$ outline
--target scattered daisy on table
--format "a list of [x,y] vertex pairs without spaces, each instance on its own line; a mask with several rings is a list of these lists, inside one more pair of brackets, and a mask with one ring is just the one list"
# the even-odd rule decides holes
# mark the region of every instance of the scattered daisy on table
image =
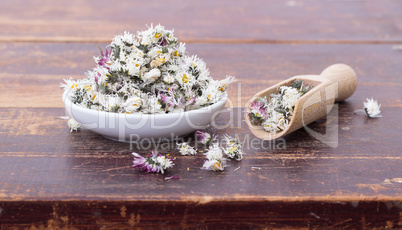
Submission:
[[354,113],[363,112],[367,113],[366,114],[369,118],[373,118],[382,117],[382,115],[380,115],[381,111],[380,110],[381,104],[378,104],[378,102],[372,98],[371,99],[367,98],[367,102],[364,102],[363,105],[364,105],[363,109],[358,110],[354,111]]
[[74,119],[75,118],[70,118],[67,123],[69,128],[70,128],[70,132],[74,132],[72,131],[78,132],[81,127],[81,124]]
[[146,157],[143,157],[137,153],[131,153],[134,157],[133,166],[133,168],[139,168],[143,171],[154,173],[160,173],[164,174],[165,170],[166,170],[173,167],[174,165],[173,160],[156,152],[157,151],[151,151],[153,152]]
[[223,149],[223,152],[229,157],[227,158],[233,159],[239,161],[243,159],[243,155],[242,144],[235,138],[231,137],[226,134],[225,134],[224,138],[226,146],[227,147]]
[[203,144],[207,146],[211,145],[215,140],[216,142],[216,136],[215,134],[211,134],[205,131],[199,130],[196,131],[197,140]]
[[187,142],[183,142],[181,143],[177,143],[177,149],[181,154],[182,155],[196,155],[197,153],[196,149],[188,144]]
[[201,169],[216,171],[224,171],[224,168],[228,166],[226,163],[227,159],[223,156],[223,153],[221,147],[219,147],[219,145],[215,143],[216,144],[213,144],[205,154],[207,159],[204,163],[202,168]]

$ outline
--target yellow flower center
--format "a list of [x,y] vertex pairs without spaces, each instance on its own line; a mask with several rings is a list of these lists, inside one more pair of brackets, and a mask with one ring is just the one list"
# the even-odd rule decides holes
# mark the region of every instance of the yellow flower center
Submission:
[[157,33],[153,36],[156,38],[159,38],[163,35],[161,33]]
[[182,80],[184,83],[188,83],[189,81],[189,80],[186,74],[183,74],[182,79]]
[[221,164],[218,162],[217,161],[214,165],[214,168],[217,169],[221,169]]
[[96,95],[93,95],[92,100],[94,101],[96,99]]
[[140,107],[141,103],[141,102],[142,101],[138,100],[134,102],[133,105],[133,106],[138,107]]
[[226,84],[222,84],[224,85],[218,87],[218,90],[222,92],[226,89]]
[[174,51],[174,56],[179,56],[179,52],[178,51]]
[[164,57],[160,57],[159,56],[158,61],[162,63],[162,64],[166,62],[165,58]]

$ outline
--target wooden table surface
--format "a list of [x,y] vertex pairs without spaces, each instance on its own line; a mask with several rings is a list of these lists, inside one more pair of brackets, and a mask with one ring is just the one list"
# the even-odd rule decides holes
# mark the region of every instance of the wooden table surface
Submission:
[[[280,0],[258,1],[118,1],[36,1],[10,0],[0,4],[0,229],[88,229],[166,228],[233,229],[287,228],[340,229],[396,229],[402,227],[402,124],[402,50],[397,49],[402,43],[402,2],[397,0],[367,1],[284,1]],[[83,73],[94,66],[92,57],[99,52],[97,46],[105,47],[115,35],[127,30],[133,32],[144,29],[153,22],[162,24],[169,29],[174,28],[176,37],[187,44],[187,51],[204,58],[214,78],[221,79],[227,74],[235,75],[238,81],[229,87],[229,95],[232,103],[216,120],[216,124],[229,126],[224,129],[208,129],[219,134],[230,133],[245,141],[245,156],[242,162],[230,162],[230,166],[222,173],[200,170],[205,156],[180,156],[174,148],[164,151],[176,157],[175,166],[164,175],[144,173],[132,168],[132,151],[146,154],[146,147],[115,142],[86,130],[70,133],[65,120],[57,118],[64,115],[60,84],[64,78],[84,78]],[[253,94],[289,77],[302,74],[318,74],[329,65],[341,62],[350,65],[358,74],[358,87],[354,95],[336,107],[333,117],[310,124],[310,128],[321,133],[331,130],[337,132],[337,147],[331,147],[309,135],[305,129],[301,129],[276,142],[259,142],[248,129],[244,121],[244,104]],[[362,108],[364,100],[373,97],[381,103],[382,118],[370,119],[353,111]],[[174,180],[164,180],[167,175],[181,178]]]

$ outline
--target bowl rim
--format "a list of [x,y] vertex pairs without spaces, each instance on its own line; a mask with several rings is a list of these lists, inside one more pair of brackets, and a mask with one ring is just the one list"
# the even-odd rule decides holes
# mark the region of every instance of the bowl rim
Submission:
[[119,113],[106,111],[96,110],[91,109],[82,107],[72,102],[69,97],[67,97],[68,93],[69,92],[65,90],[62,96],[62,98],[64,105],[65,109],[69,109],[67,108],[70,107],[70,111],[75,110],[76,110],[87,113],[92,113],[93,115],[97,114],[98,116],[100,113],[107,114],[114,114],[118,116],[120,119],[120,117],[129,118],[137,118],[145,116],[149,117],[158,118],[174,118],[178,116],[182,116],[186,114],[190,114],[199,112],[207,110],[212,110],[216,107],[219,107],[222,103],[226,104],[228,97],[228,93],[225,91],[224,93],[218,101],[208,106],[192,110],[182,112],[178,112],[161,114],[159,113],[155,114],[133,113],[129,114],[125,113]]

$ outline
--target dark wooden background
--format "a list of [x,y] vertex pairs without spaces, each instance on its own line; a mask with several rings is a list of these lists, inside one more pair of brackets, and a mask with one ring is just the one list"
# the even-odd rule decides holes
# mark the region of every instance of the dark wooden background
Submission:
[[[367,1],[284,1],[280,0],[260,1],[111,1],[32,1],[4,0],[0,10],[0,229],[86,229],[169,228],[229,229],[236,228],[267,229],[276,228],[345,229],[400,228],[402,224],[402,159],[401,155],[402,54],[398,47],[402,45],[402,2],[397,0]],[[132,32],[145,29],[152,23],[160,23],[169,29],[174,28],[176,37],[187,44],[187,50],[205,60],[214,78],[220,79],[228,74],[237,76],[238,81],[228,89],[232,108],[226,109],[215,122],[220,125],[231,124],[225,129],[208,129],[219,134],[230,133],[246,141],[244,161],[234,162],[222,173],[200,170],[205,158],[200,154],[193,157],[181,156],[173,149],[164,151],[177,157],[176,166],[165,175],[144,173],[132,168],[132,151],[144,154],[149,151],[144,147],[115,142],[86,130],[76,133],[70,133],[65,120],[57,118],[64,115],[60,84],[64,78],[84,78],[83,73],[95,66],[91,56],[98,55],[98,46],[105,47],[114,36],[126,30]],[[332,117],[311,124],[310,128],[322,133],[330,130],[338,132],[338,145],[335,149],[314,138],[302,129],[276,142],[258,142],[245,125],[242,106],[253,94],[291,76],[302,74],[318,74],[329,65],[341,62],[352,66],[358,74],[358,88],[353,96],[337,106]],[[361,108],[367,97],[373,97],[381,103],[383,118],[369,119],[363,115],[354,115],[353,111]],[[178,175],[179,180],[165,180],[166,176]]]

